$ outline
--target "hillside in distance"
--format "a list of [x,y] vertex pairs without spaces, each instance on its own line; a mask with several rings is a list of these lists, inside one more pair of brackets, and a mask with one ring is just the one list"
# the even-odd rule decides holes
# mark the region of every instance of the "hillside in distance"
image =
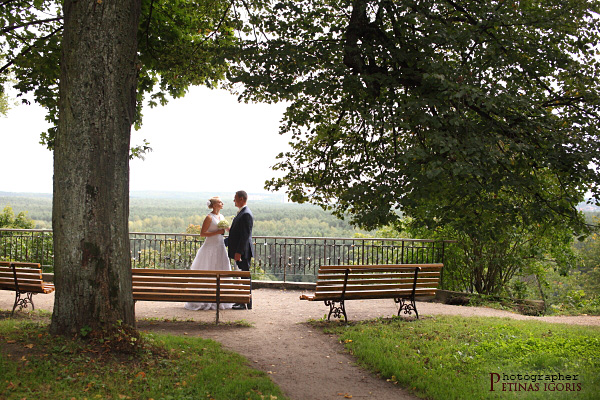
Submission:
[[[313,205],[291,203],[287,202],[284,195],[268,193],[249,193],[248,205],[252,210],[255,217],[254,236],[341,237],[352,237],[357,233],[367,233],[351,226],[347,221],[338,219],[329,212]],[[209,211],[206,202],[214,193],[152,192],[132,192],[130,196],[130,205],[129,228],[131,232],[174,233],[183,233],[189,225],[201,225]],[[23,211],[27,212],[28,217],[34,220],[38,229],[51,229],[52,211],[52,197],[47,194],[0,192],[0,210],[9,205],[15,213]],[[222,214],[231,220],[237,211],[233,203],[234,193],[219,193],[224,204]]]

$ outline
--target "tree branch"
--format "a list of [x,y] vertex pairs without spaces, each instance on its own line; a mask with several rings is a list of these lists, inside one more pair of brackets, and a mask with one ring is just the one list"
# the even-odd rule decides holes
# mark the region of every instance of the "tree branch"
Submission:
[[38,43],[47,39],[53,36],[64,28],[63,27],[62,25],[49,34],[43,37],[39,38],[31,45],[26,48],[22,51],[14,58],[0,68],[0,74],[4,73],[8,68],[13,65],[16,59],[28,53],[33,49],[36,48]]
[[14,26],[14,25],[9,26],[1,30],[0,33],[6,33],[22,28],[29,26],[35,25],[39,25],[50,22],[58,21],[62,21],[64,17],[60,16],[59,17],[42,20],[38,20],[29,22],[24,24]]

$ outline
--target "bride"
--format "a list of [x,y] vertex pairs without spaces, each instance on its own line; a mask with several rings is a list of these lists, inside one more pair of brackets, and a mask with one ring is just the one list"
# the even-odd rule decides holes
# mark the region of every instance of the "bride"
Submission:
[[[230,262],[224,242],[224,237],[225,229],[218,228],[218,223],[225,219],[220,213],[223,208],[223,203],[218,196],[214,196],[207,203],[208,208],[213,210],[206,216],[201,229],[201,236],[206,237],[205,241],[199,250],[191,266],[190,270],[231,270]],[[216,309],[216,303],[205,303],[187,302],[184,307],[189,310],[212,310]],[[220,304],[220,309],[229,309],[234,305],[227,303],[225,304]]]

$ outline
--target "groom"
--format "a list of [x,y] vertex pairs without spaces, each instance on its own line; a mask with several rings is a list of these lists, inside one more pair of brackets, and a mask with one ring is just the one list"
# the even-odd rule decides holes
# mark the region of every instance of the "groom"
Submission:
[[[253,214],[246,205],[248,197],[246,191],[239,191],[235,193],[234,201],[235,205],[239,210],[231,225],[227,242],[229,258],[234,259],[238,268],[244,271],[250,271],[250,260],[253,256],[252,240]],[[246,304],[234,304],[233,309],[246,309]],[[248,305],[247,309],[252,309],[252,300]]]

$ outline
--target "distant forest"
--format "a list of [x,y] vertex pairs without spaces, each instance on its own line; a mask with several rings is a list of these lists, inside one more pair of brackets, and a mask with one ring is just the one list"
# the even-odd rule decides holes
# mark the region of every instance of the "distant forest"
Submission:
[[[254,236],[343,237],[352,237],[357,233],[368,233],[352,227],[347,221],[338,219],[330,213],[317,206],[283,202],[281,195],[251,195],[248,205],[252,210],[255,217]],[[205,204],[210,195],[199,194],[195,196],[188,194],[183,196],[175,194],[169,195],[143,194],[130,198],[130,209],[129,228],[131,232],[184,233],[190,224],[201,225],[209,210]],[[14,194],[0,193],[0,211],[9,205],[16,214],[22,211],[27,212],[27,216],[35,221],[37,229],[51,229],[52,209],[52,200],[50,195],[38,194]],[[237,210],[233,204],[233,193],[228,197],[224,194],[222,198],[225,206],[221,213],[231,221]],[[149,197],[139,197],[144,195]]]
[[[346,220],[339,220],[329,212],[313,205],[289,203],[284,201],[283,196],[278,194],[266,194],[254,195],[250,194],[249,206],[253,211],[255,218],[254,236],[341,237],[352,237],[357,233],[365,234],[370,233],[352,227]],[[131,232],[174,233],[184,233],[190,224],[201,225],[209,211],[205,202],[213,195],[208,193],[142,192],[135,192],[131,195],[129,226]],[[11,206],[15,214],[22,211],[27,212],[28,217],[35,221],[37,229],[51,229],[52,198],[50,194],[24,194],[0,192],[0,213],[6,205]],[[233,204],[233,193],[221,195],[225,206],[222,214],[231,220],[237,211]],[[600,213],[598,207],[582,205],[588,222],[597,224]]]

